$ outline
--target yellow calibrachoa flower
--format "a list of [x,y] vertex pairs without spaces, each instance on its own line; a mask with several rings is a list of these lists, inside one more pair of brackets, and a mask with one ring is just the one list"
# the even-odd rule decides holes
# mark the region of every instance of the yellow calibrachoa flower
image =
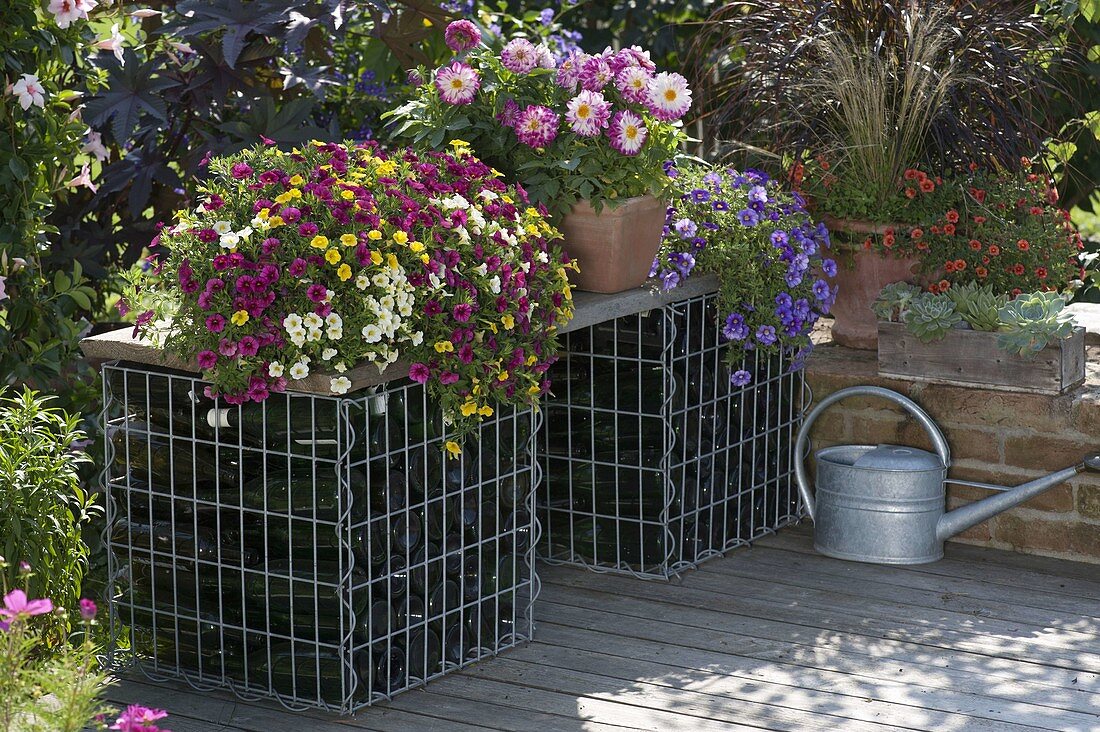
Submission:
[[514,201],[510,196],[504,195],[501,198],[503,202],[508,204],[512,204],[515,202]]
[[270,214],[270,208],[263,208],[258,214],[258,219],[265,220],[269,218]]
[[478,409],[478,414],[483,417],[491,417],[495,411],[491,407],[486,405]]
[[452,458],[457,458],[461,453],[461,449],[460,445],[456,442],[452,440],[448,440],[445,444],[446,450]]
[[287,192],[289,196],[293,199],[300,199],[302,195],[301,191],[295,187]]
[[414,241],[409,244],[410,250],[415,253],[419,253],[425,251],[425,246],[422,242],[418,241]]
[[289,179],[289,183],[293,186],[300,186],[305,182],[304,178],[300,175],[296,174]]
[[454,351],[454,347],[452,342],[448,340],[443,341],[437,341],[434,345],[435,350],[439,353],[448,353]]
[[396,271],[399,267],[399,262],[395,254],[391,253],[386,254],[386,263],[388,267],[392,270]]
[[462,415],[467,417],[473,415],[478,411],[478,407],[476,403],[471,401],[468,401],[461,406],[460,410]]
[[497,334],[498,332],[498,328],[496,324],[491,322],[487,324],[489,328],[493,334]]
[[497,377],[498,381],[502,382],[507,381],[510,375],[508,371],[504,370],[499,373]]
[[421,261],[425,264],[426,264],[430,262],[430,256],[425,253],[420,255]]
[[382,256],[380,252],[376,250],[372,250],[370,253],[370,256],[372,264],[377,265],[381,264],[382,260]]
[[533,366],[538,362],[538,358],[534,355],[530,355],[525,362],[528,367]]
[[352,271],[350,267],[347,263],[343,263],[337,270],[337,275],[341,281],[346,281],[352,277]]
[[373,229],[369,231],[367,235],[369,240],[382,240],[382,232],[376,229]]
[[275,216],[271,218],[270,217],[269,222],[270,228],[275,228],[284,225],[285,222],[281,216]]
[[501,321],[505,328],[509,330],[513,329],[515,325],[514,317],[510,314],[506,314],[501,317]]
[[539,394],[541,388],[537,385],[533,385],[528,388],[528,394],[533,396]]
[[325,258],[327,262],[334,265],[340,262],[342,258],[340,252],[335,249],[328,249],[325,254]]
[[310,243],[311,247],[321,249],[325,249],[328,247],[329,241],[327,237],[323,235],[317,235],[312,238]]
[[231,321],[234,325],[241,326],[245,325],[249,319],[249,314],[247,311],[242,309],[233,313],[231,317]]
[[409,239],[408,235],[405,231],[399,230],[394,233],[392,237],[394,241],[398,244],[403,245],[408,243]]
[[353,191],[346,189],[340,193],[341,198],[345,200],[350,200],[354,199],[355,195]]
[[275,202],[280,204],[284,204],[289,202],[292,197],[289,192],[285,192],[275,197]]
[[357,243],[357,239],[355,235],[348,233],[341,235],[340,243],[347,247],[355,246]]

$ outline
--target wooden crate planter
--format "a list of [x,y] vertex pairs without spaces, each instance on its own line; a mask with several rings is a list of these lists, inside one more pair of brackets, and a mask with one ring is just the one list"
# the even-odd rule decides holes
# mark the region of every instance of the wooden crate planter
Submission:
[[1052,394],[1060,394],[1082,383],[1085,378],[1085,329],[1077,326],[1070,338],[1052,343],[1034,356],[1026,357],[1009,354],[997,346],[997,333],[962,329],[952,330],[940,341],[926,344],[909,332],[904,324],[880,321],[878,325],[878,371],[880,376],[962,385],[980,385],[984,388]]

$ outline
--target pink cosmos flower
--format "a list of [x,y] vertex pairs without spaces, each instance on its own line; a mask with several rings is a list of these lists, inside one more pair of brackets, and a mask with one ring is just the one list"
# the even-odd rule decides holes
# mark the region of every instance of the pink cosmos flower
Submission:
[[168,716],[166,711],[153,709],[137,705],[131,705],[119,716],[118,721],[108,729],[124,732],[169,732],[156,726],[155,722]]
[[570,123],[572,129],[576,134],[586,137],[598,136],[603,128],[607,126],[611,111],[611,104],[605,99],[601,93],[586,90],[581,92],[567,103],[567,110],[566,118]]
[[462,19],[451,22],[445,30],[445,41],[448,47],[457,53],[467,50],[476,46],[481,42],[481,34],[478,28],[468,20]]
[[196,361],[200,369],[205,370],[213,369],[216,364],[218,356],[214,351],[208,350],[203,350],[197,354]]
[[648,82],[647,89],[647,106],[654,116],[663,121],[672,121],[680,118],[688,111],[692,102],[691,92],[684,77],[677,73],[661,72]]
[[475,97],[480,84],[479,76],[475,70],[469,66],[460,62],[454,62],[451,66],[442,68],[437,72],[435,83],[441,97],[446,103],[454,105],[462,105],[471,103]]
[[524,75],[534,69],[538,63],[538,54],[534,45],[525,38],[515,38],[507,43],[502,50],[500,58],[503,66],[514,73]]
[[631,111],[623,110],[616,113],[609,124],[608,135],[613,149],[625,155],[630,156],[637,154],[641,149],[647,137],[647,130],[641,117]]
[[533,148],[542,148],[553,142],[557,135],[560,122],[560,116],[547,107],[539,105],[530,105],[518,115],[514,128],[519,141]]
[[97,605],[90,599],[84,598],[79,601],[80,614],[82,618],[87,621],[93,620],[97,613]]
[[0,609],[0,617],[10,624],[16,620],[52,612],[53,604],[49,598],[30,600],[22,589],[14,589],[3,598],[4,607]]
[[419,383],[423,384],[427,382],[431,375],[428,366],[422,363],[414,363],[410,366],[409,373],[409,378]]

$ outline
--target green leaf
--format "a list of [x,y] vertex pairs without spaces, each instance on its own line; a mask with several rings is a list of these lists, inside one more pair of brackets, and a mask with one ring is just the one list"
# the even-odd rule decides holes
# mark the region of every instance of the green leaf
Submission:
[[91,310],[92,306],[91,300],[85,292],[80,289],[75,289],[66,294],[83,310]]
[[30,172],[28,166],[20,157],[13,155],[8,162],[8,166],[14,176],[19,180],[24,180],[28,178]]

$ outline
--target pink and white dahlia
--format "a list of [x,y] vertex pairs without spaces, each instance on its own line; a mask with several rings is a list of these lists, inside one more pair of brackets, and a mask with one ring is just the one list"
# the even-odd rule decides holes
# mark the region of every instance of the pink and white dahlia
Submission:
[[478,28],[469,20],[462,19],[451,22],[445,30],[445,41],[448,47],[457,53],[467,50],[476,46],[481,42],[481,34]]
[[624,155],[631,156],[636,155],[641,149],[647,137],[647,129],[642,118],[633,112],[624,110],[616,113],[612,118],[608,130],[611,147]]
[[644,69],[652,74],[656,68],[655,63],[651,60],[649,51],[641,49],[638,45],[634,45],[627,48],[620,49],[609,62],[613,70],[617,73],[625,68],[634,67],[639,67]]
[[614,77],[613,73],[607,59],[601,56],[595,56],[587,59],[581,68],[580,75],[580,82],[583,89],[595,92],[601,91]]
[[684,77],[678,73],[661,72],[648,82],[647,90],[648,94],[647,105],[654,116],[663,121],[672,121],[680,118],[689,110],[692,101],[691,92]]
[[589,58],[587,54],[582,51],[575,49],[567,54],[561,61],[557,68],[556,83],[562,88],[571,92],[575,90],[580,80],[581,69]]
[[541,43],[535,47],[536,57],[536,64],[538,68],[549,69],[555,69],[556,63],[553,54],[548,46],[544,43]]
[[535,68],[538,62],[538,56],[535,46],[524,38],[517,38],[508,42],[501,51],[501,61],[505,68],[517,74],[526,74]]
[[453,105],[462,105],[471,103],[476,95],[480,82],[477,72],[469,66],[460,62],[454,62],[448,67],[443,67],[437,72],[435,83],[442,99],[446,102]]
[[514,127],[518,140],[522,143],[534,148],[546,147],[556,138],[561,118],[549,108],[539,105],[530,105],[518,114]]
[[566,117],[575,133],[585,137],[594,137],[599,135],[602,129],[606,127],[611,113],[611,105],[600,92],[586,90],[581,92],[567,103],[568,110]]
[[622,69],[616,77],[616,86],[625,99],[635,104],[645,104],[648,99],[648,84],[653,77],[651,73],[642,67],[634,66],[629,66]]
[[513,127],[521,110],[513,98],[508,98],[505,102],[500,113],[496,117],[497,121],[507,127]]

